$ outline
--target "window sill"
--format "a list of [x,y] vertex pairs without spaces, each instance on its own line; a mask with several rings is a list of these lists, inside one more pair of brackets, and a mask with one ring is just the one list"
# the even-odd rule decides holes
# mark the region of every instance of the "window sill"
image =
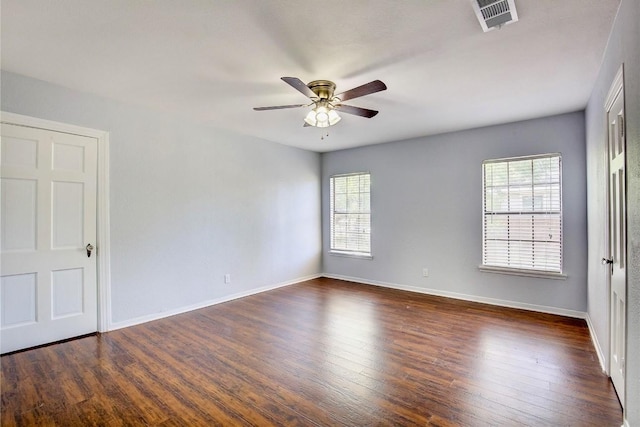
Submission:
[[328,252],[330,255],[344,257],[361,259],[372,260],[373,258],[371,254],[352,252],[350,252],[338,251],[333,250]]
[[566,280],[567,276],[566,274],[551,272],[530,270],[518,269],[503,267],[497,267],[480,265],[478,268],[481,272],[502,274],[511,275],[540,278],[559,280]]

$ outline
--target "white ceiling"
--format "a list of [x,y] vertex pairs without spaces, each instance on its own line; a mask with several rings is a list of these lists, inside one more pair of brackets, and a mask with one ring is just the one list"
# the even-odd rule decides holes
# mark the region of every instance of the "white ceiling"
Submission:
[[[585,108],[620,0],[515,0],[520,21],[484,34],[468,0],[327,0],[321,1],[277,0],[1,0],[2,69],[110,98],[186,116],[196,121],[288,145],[321,152],[459,130],[579,110]],[[353,105],[381,111],[372,120],[342,113],[343,121],[328,129],[329,136],[322,140],[323,129],[302,127],[306,109],[295,109],[255,112],[251,107],[303,103],[308,99],[279,79],[283,76],[295,76],[306,82],[322,78],[336,82],[338,93],[380,78],[389,90],[347,102]]]

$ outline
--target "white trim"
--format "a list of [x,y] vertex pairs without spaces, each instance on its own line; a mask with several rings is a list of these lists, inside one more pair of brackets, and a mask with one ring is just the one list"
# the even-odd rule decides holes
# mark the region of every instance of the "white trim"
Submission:
[[483,265],[479,265],[478,268],[481,272],[488,273],[492,273],[531,277],[548,279],[561,280],[566,280],[568,275],[561,273],[538,270],[533,270],[519,269],[504,267],[498,267]]
[[279,283],[274,285],[269,285],[215,299],[203,301],[195,304],[161,312],[147,315],[119,322],[111,323],[111,331],[137,325],[164,318],[200,309],[241,298],[273,290],[306,281],[322,277],[321,273]]
[[109,134],[105,132],[103,139],[98,138],[98,219],[98,236],[97,234],[98,262],[99,295],[98,299],[99,303],[98,332],[107,332],[110,328],[112,319],[111,298],[110,253],[110,181],[109,177],[110,161]]
[[587,317],[585,312],[552,307],[518,302],[477,296],[414,286],[391,283],[386,282],[374,281],[367,279],[340,275],[328,274],[324,273],[323,277],[348,281],[388,288],[402,290],[424,294],[481,303],[503,307],[520,309],[537,312],[558,315],[575,318],[584,319]]
[[360,175],[367,174],[371,174],[371,172],[367,170],[367,171],[356,172],[337,174],[331,175],[330,178],[333,177],[344,177]]
[[14,113],[1,111],[0,116],[1,122],[20,126],[31,127],[83,136],[95,138],[101,138],[108,132],[54,121],[32,117]]
[[2,111],[0,115],[0,122],[21,126],[37,128],[89,137],[97,139],[98,157],[97,188],[97,240],[96,245],[98,249],[97,266],[98,308],[97,331],[102,332],[109,331],[111,320],[111,292],[110,269],[110,237],[109,200],[109,132],[88,128]]
[[606,112],[610,111],[612,107],[614,102],[619,94],[623,90],[624,76],[624,64],[621,64],[614,78],[606,98],[604,106]]
[[351,252],[335,250],[331,250],[327,252],[329,255],[336,256],[353,258],[371,260],[374,258],[371,254],[359,252]]
[[541,154],[527,155],[511,157],[499,158],[495,158],[487,159],[483,160],[482,164],[502,163],[502,162],[523,160],[540,159],[550,158],[557,157],[561,157],[563,153],[557,152],[553,153],[545,153]]
[[603,372],[607,375],[609,375],[608,366],[606,362],[606,358],[604,357],[604,353],[596,335],[594,326],[590,316],[587,311],[585,319],[590,333],[591,339],[596,351],[601,368]]
[[[564,246],[563,231],[563,198],[562,191],[563,171],[562,153],[556,152],[514,157],[491,159],[485,159],[482,163],[482,258],[480,269],[486,272],[529,276],[564,280],[567,276],[562,273],[563,267],[563,250]],[[540,159],[549,159],[549,173],[553,169],[552,164],[558,167],[558,179],[557,183],[552,179],[551,175],[543,182],[549,186],[558,185],[557,201],[551,186],[545,194],[550,197],[550,205],[542,210],[536,210],[534,205],[525,210],[523,206],[518,209],[512,208],[510,204],[506,209],[497,208],[487,201],[488,190],[495,188],[494,176],[488,177],[489,167],[502,164],[511,165],[512,163],[525,162],[531,163]],[[492,222],[494,217],[505,215],[526,216],[552,215],[558,219],[559,252],[557,258],[543,251],[541,256],[537,256],[535,249],[527,258],[531,265],[531,269],[527,266],[512,266],[509,261],[512,251],[510,244],[500,250],[486,251],[491,246],[487,244],[497,238],[488,236],[489,227],[488,222]],[[558,261],[558,269],[554,271],[547,271],[533,268],[538,259],[546,266],[548,262]],[[551,233],[548,240],[533,236],[531,242],[534,248],[536,243],[546,244],[555,242],[551,240]],[[504,239],[507,243],[520,241],[508,236]],[[510,188],[514,185],[508,180],[509,172],[507,172],[507,180],[506,187]],[[502,225],[500,229],[506,227],[507,232],[512,229],[507,220],[507,225]],[[531,225],[534,230],[538,228],[535,223]],[[511,200],[509,194],[506,199]],[[533,169],[529,172],[533,175]],[[554,202],[559,203],[556,207]],[[499,184],[498,188],[504,186]]]
[[[371,206],[371,185],[372,181],[370,172],[356,172],[352,173],[331,175],[329,178],[329,228],[330,252],[338,254],[340,256],[350,256],[356,258],[362,258],[371,257],[371,230],[372,217]],[[368,213],[369,217],[368,226],[368,232],[364,232],[364,230],[360,230],[357,234],[368,235],[368,251],[364,250],[357,250],[362,248],[353,248],[349,242],[349,238],[346,239],[345,244],[349,248],[335,248],[335,236],[336,232],[335,227],[336,208],[335,203],[336,196],[335,181],[338,179],[348,178],[349,177],[358,177],[358,181],[361,185],[360,177],[368,177],[368,188],[366,194],[369,194]],[[340,210],[340,214],[353,215],[363,214],[366,215],[367,213],[362,206],[352,210],[349,206],[345,206],[343,210]],[[358,202],[362,202],[361,196],[364,194],[359,186],[358,195]],[[346,194],[352,194],[348,189]]]

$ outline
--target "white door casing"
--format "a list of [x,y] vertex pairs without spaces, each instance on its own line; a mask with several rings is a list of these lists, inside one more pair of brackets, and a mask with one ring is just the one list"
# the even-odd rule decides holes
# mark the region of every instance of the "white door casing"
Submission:
[[607,157],[608,177],[608,210],[607,257],[602,260],[609,268],[608,277],[610,296],[610,376],[622,405],[624,408],[625,390],[626,315],[626,187],[625,164],[625,132],[624,97],[623,75],[621,69],[616,77],[609,93],[605,107],[608,129]]
[[[2,324],[2,353],[17,349],[91,332],[109,330],[111,322],[110,303],[109,228],[108,201],[108,136],[106,132],[9,113],[2,112],[2,226],[2,282],[0,296],[0,320]],[[92,243],[95,249],[89,259],[85,247],[87,243]],[[96,232],[96,166],[99,195],[97,201],[97,237]],[[98,271],[96,276],[96,258]]]

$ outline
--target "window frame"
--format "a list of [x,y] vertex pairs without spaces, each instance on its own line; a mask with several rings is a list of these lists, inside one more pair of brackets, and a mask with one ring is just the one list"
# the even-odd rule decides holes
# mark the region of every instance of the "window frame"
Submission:
[[[563,279],[567,277],[564,271],[564,234],[562,182],[563,178],[562,161],[562,153],[548,153],[543,154],[484,160],[482,165],[482,263],[478,268],[483,272],[509,274],[523,276],[559,279]],[[498,211],[495,209],[487,210],[487,183],[486,164],[507,163],[525,161],[533,161],[537,159],[557,159],[558,163],[558,209],[551,208],[538,211],[535,207],[535,199],[532,199],[532,207],[527,212],[523,209],[510,211],[511,194],[507,195],[509,208],[505,211],[499,211],[501,215],[515,216],[520,215],[557,215],[559,219],[559,251],[558,260],[559,270],[554,270],[520,266],[516,267],[498,263],[494,264],[487,264],[486,256],[487,252],[487,215],[496,216]],[[540,185],[557,185],[550,179],[546,182],[541,182]],[[520,239],[511,239],[507,237],[508,247],[511,242],[523,241]],[[508,192],[517,184],[511,185],[508,180],[506,185]],[[534,173],[532,169],[530,186],[534,187]],[[535,246],[535,242],[543,242],[532,237],[532,250]],[[530,264],[534,264],[535,256],[532,251]],[[510,257],[510,249],[505,250],[505,258]],[[532,233],[536,230],[532,219]],[[545,194],[550,194],[553,190],[549,189]],[[507,230],[512,231],[508,225]]]
[[[371,224],[371,173],[367,171],[363,172],[357,172],[331,175],[329,179],[329,249],[328,253],[332,255],[347,257],[365,259],[372,259]],[[346,210],[337,214],[352,214],[356,215],[365,213],[369,216],[368,228],[368,252],[352,248],[335,248],[335,230],[334,226],[336,213],[335,206],[335,179],[357,176],[364,176],[368,176],[368,190],[369,204],[367,212],[359,211],[355,211],[351,212]]]

